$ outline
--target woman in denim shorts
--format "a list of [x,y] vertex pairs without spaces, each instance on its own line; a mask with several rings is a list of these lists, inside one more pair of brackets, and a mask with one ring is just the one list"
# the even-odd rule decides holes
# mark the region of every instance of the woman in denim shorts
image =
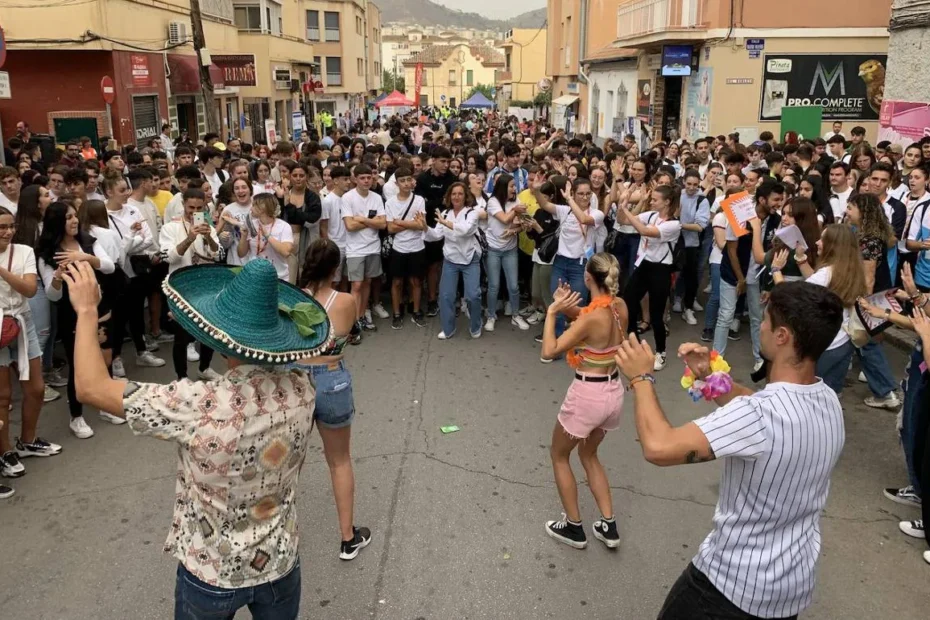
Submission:
[[344,350],[354,330],[359,329],[355,320],[357,315],[356,302],[352,295],[333,289],[334,277],[341,264],[340,250],[332,240],[318,239],[308,246],[299,284],[324,306],[332,324],[334,339],[330,347],[319,356],[297,362],[294,366],[306,370],[311,376],[316,387],[316,403],[314,415],[322,440],[325,456],[330,470],[342,542],[339,558],[352,561],[370,541],[371,534],[368,528],[354,526],[354,475],[350,452],[351,425],[355,414],[351,375],[344,364]]

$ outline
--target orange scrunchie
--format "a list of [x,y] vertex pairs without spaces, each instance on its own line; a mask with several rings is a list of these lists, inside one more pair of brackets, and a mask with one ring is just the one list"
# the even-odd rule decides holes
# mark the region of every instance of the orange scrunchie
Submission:
[[[591,299],[588,305],[580,309],[578,317],[582,316],[601,308],[610,308],[614,301],[615,297],[611,295],[600,295]],[[566,356],[566,360],[568,365],[573,368],[578,368],[583,362],[581,355],[577,351],[583,348],[583,343],[579,347],[568,352]]]

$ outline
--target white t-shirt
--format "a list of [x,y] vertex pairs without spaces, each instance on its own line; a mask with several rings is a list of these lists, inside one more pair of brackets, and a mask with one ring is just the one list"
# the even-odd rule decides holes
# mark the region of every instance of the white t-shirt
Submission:
[[834,192],[832,188],[831,189],[830,204],[836,221],[839,222],[844,221],[848,200],[852,192],[852,187],[847,187],[847,190],[841,193]]
[[[369,217],[370,213],[374,211],[374,217],[385,216],[384,205],[380,196],[370,190],[364,198],[357,191],[353,189],[342,196],[342,217]],[[380,253],[380,242],[378,230],[366,226],[364,229],[354,232],[346,230],[346,258],[356,258]]]
[[113,229],[92,225],[90,228],[90,234],[96,239],[98,244],[107,254],[115,264],[122,264],[124,258],[122,255],[122,249],[123,245],[118,233]]
[[18,203],[11,200],[4,194],[0,191],[0,206],[4,207],[10,211],[13,216],[17,215],[18,207]]
[[[845,344],[850,338],[846,330],[850,319],[849,309],[844,307],[843,314],[843,322],[837,334],[827,350],[833,350]],[[826,266],[819,269],[806,280],[809,283],[816,284],[825,287],[829,286],[832,276],[832,266]]]
[[641,235],[640,242],[634,266],[638,267],[645,260],[652,263],[672,265],[674,248],[681,234],[681,224],[679,220],[662,220],[657,212],[647,212],[638,215],[639,220],[649,226],[657,226],[661,235],[657,238]]
[[504,209],[496,197],[490,197],[487,202],[488,227],[486,235],[489,249],[497,251],[510,251],[517,247],[518,236],[514,235],[507,237],[503,236],[509,225],[502,222],[497,219],[496,214],[510,212],[517,204],[516,200],[509,202]]
[[[29,274],[38,274],[34,249],[26,245],[16,244],[10,244],[7,249],[0,256],[0,265],[5,269],[10,265],[9,269],[14,275],[21,276]],[[20,315],[29,311],[28,299],[14,290],[6,280],[0,278],[0,306],[5,314]],[[11,248],[13,252],[12,263],[10,263],[10,254]]]
[[[210,183],[212,190],[214,196],[217,196],[220,189],[224,181],[220,177],[216,169],[212,175],[204,175],[208,182]],[[228,175],[226,177],[228,180]]]
[[282,257],[272,246],[270,242],[263,239],[265,234],[276,240],[285,243],[294,243],[293,232],[290,225],[283,220],[277,219],[269,226],[263,226],[258,219],[252,218],[251,222],[254,229],[261,236],[252,236],[249,241],[249,251],[246,262],[260,259],[270,261],[275,268],[279,279],[288,280],[289,276],[289,270],[286,258]]
[[[224,228],[224,232],[230,232],[233,238],[233,243],[227,250],[227,264],[234,265],[243,265],[248,261],[248,256],[240,258],[237,251],[238,243],[242,233],[239,229],[227,224]],[[228,215],[240,222],[245,223],[250,216],[251,212],[251,205],[242,205],[234,202],[225,207],[223,213]]]
[[[391,222],[397,220],[412,221],[417,213],[425,213],[425,201],[422,196],[412,195],[404,200],[399,200],[396,196],[388,199],[385,205],[386,221]],[[393,249],[399,253],[406,254],[418,252],[425,249],[424,238],[424,231],[405,229],[393,236]]]
[[274,194],[275,190],[275,185],[273,181],[269,178],[265,183],[254,182],[252,183],[253,191],[253,196],[264,194]]
[[328,225],[327,232],[328,236],[344,254],[346,246],[346,230],[344,222],[342,218],[342,197],[331,191],[322,201],[322,211],[321,220],[328,220]]
[[[712,228],[726,230],[727,226],[727,221],[726,214],[720,210],[714,217],[712,221]],[[722,250],[717,246],[716,241],[712,241],[712,250],[709,259],[709,264],[720,264],[722,261]]]
[[566,205],[556,205],[555,219],[560,222],[558,255],[571,259],[580,259],[585,256],[587,248],[594,248],[596,233],[596,229],[602,226],[604,221],[604,213],[598,210],[588,210],[588,214],[594,218],[596,224],[583,227],[574,215],[570,206]]

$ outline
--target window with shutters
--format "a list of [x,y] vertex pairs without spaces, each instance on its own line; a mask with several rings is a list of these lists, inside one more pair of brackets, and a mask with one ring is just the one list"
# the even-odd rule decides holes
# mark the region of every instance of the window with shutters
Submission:
[[325,42],[340,42],[340,32],[339,13],[327,11],[324,14],[325,38]]
[[326,82],[327,86],[342,86],[342,78],[341,57],[326,57]]
[[314,10],[309,10],[305,12],[307,17],[306,36],[307,41],[320,41],[319,11]]

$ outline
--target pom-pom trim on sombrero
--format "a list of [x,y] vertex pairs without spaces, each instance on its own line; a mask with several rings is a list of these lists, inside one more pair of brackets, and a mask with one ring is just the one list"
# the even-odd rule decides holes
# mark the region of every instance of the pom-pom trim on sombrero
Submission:
[[237,356],[255,360],[260,362],[281,363],[295,362],[301,359],[320,356],[321,352],[332,347],[334,343],[331,329],[327,339],[317,347],[284,353],[255,348],[244,345],[209,321],[183,298],[180,293],[171,286],[167,278],[162,282],[162,289],[170,301],[193,322],[195,326],[215,340],[221,343]]

